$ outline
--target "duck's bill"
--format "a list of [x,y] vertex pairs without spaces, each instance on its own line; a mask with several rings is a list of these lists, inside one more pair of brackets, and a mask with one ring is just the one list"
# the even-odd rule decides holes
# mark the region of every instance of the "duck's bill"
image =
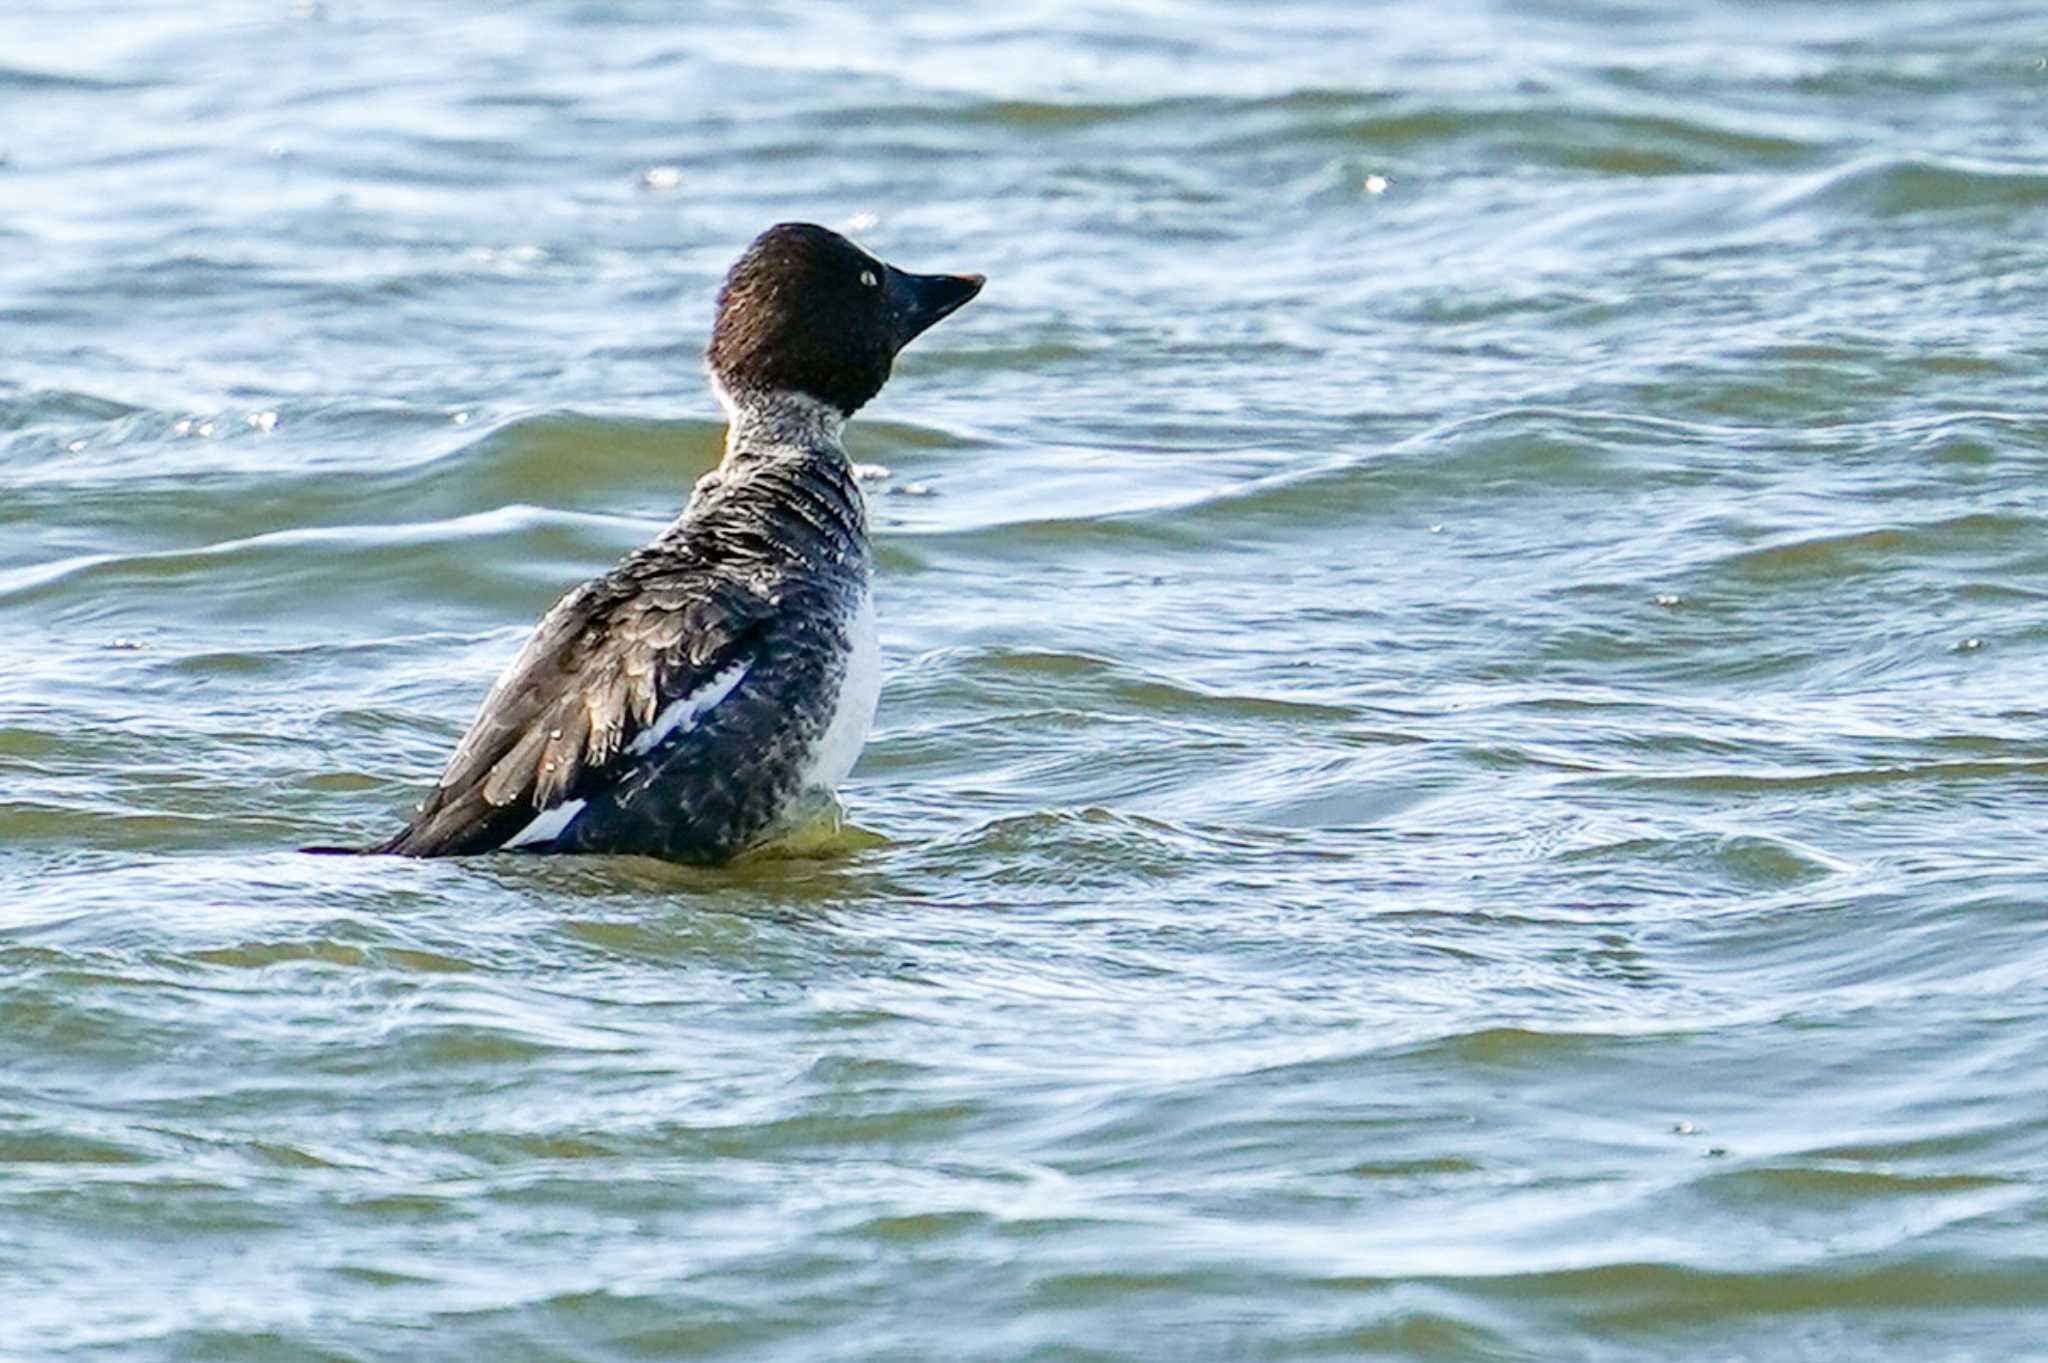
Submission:
[[982,289],[986,278],[978,274],[951,274],[917,275],[886,267],[887,275],[885,289],[896,345],[899,350],[924,331],[974,298]]

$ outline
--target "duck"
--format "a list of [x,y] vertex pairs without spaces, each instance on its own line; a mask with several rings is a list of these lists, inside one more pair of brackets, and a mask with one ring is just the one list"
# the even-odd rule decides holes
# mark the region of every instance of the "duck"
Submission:
[[721,284],[706,359],[712,390],[729,420],[722,460],[696,484],[678,518],[650,542],[561,598],[542,618],[492,687],[431,789],[401,831],[366,851],[409,857],[451,857],[494,852],[635,854],[700,865],[725,862],[836,809],[836,789],[853,768],[872,726],[883,677],[873,598],[869,514],[843,440],[844,424],[882,389],[902,348],[981,293],[984,275],[904,272],[822,225],[789,221],[766,229],[741,254]]

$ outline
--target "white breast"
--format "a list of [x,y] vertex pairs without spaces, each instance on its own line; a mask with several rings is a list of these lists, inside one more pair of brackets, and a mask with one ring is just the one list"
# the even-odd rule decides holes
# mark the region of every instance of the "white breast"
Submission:
[[832,792],[852,770],[863,748],[872,725],[881,686],[882,667],[872,594],[866,592],[849,627],[851,650],[831,720],[813,752],[802,783],[806,790]]

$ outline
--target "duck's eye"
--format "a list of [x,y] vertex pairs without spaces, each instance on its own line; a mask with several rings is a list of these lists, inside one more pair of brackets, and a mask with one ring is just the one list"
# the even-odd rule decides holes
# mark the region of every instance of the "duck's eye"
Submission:
[[873,271],[864,269],[859,276],[861,284],[869,288],[877,287],[878,283],[877,277]]

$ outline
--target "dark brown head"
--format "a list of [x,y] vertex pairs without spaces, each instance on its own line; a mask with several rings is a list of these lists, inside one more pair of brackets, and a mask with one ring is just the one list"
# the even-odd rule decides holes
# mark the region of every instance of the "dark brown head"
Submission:
[[812,224],[785,222],[759,235],[735,264],[721,287],[707,360],[715,380],[737,401],[762,392],[792,391],[808,395],[849,415],[875,396],[889,376],[894,355],[920,333],[974,297],[986,282],[981,275],[913,275],[882,263],[837,233]]

